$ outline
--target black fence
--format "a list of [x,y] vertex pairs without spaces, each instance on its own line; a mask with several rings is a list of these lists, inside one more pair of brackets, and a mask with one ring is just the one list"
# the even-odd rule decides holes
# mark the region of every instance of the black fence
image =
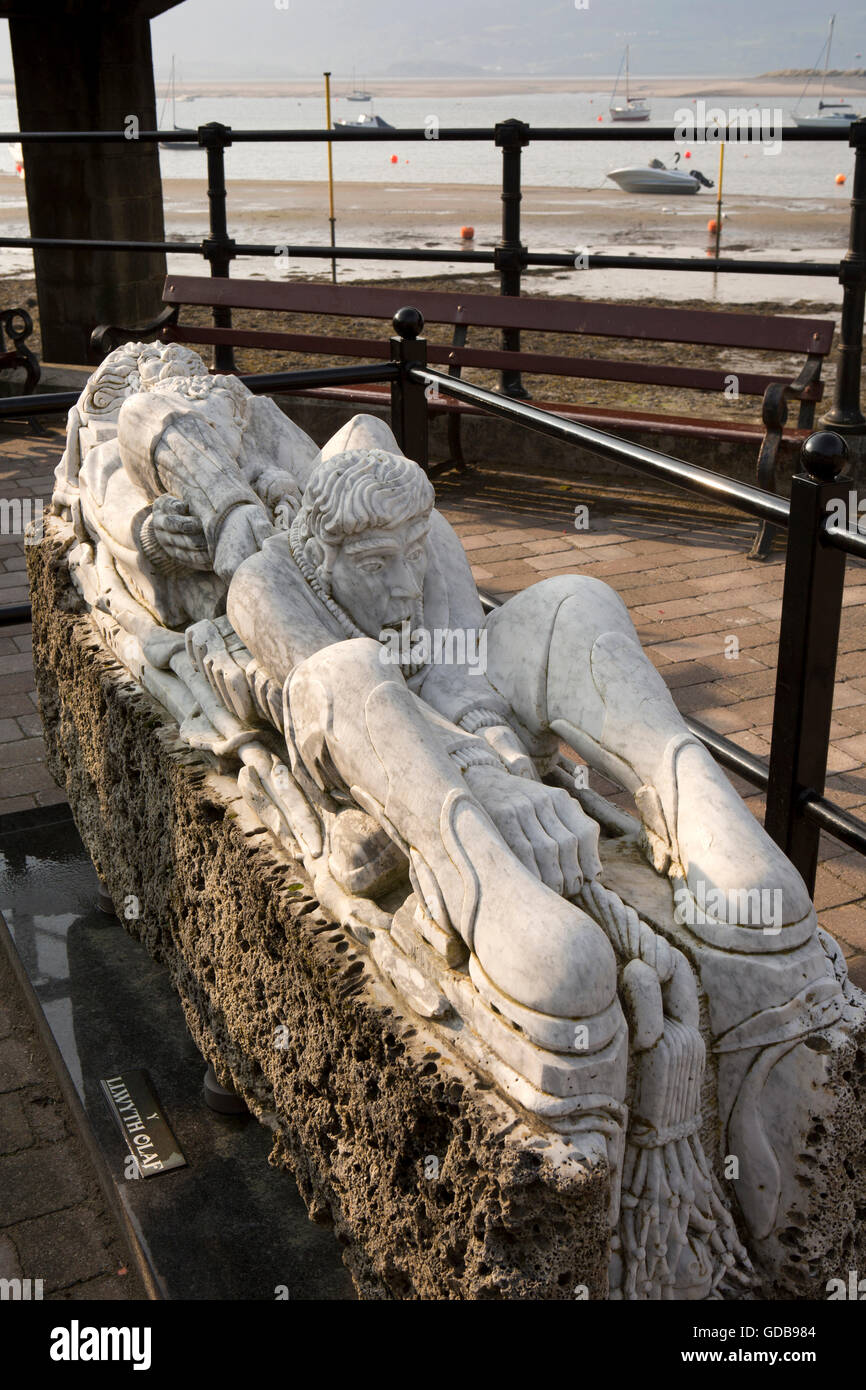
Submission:
[[[39,237],[0,237],[0,246],[100,252],[138,252],[155,251],[204,257],[214,277],[228,278],[232,261],[240,257],[287,255],[292,258],[330,261],[358,259],[403,262],[443,262],[491,266],[499,272],[501,294],[520,295],[523,270],[529,267],[570,268],[578,275],[597,269],[637,269],[819,277],[842,281],[843,291],[840,354],[833,405],[823,422],[844,429],[862,429],[866,422],[859,405],[864,321],[866,314],[866,119],[853,122],[849,131],[784,127],[780,137],[787,142],[847,142],[856,150],[848,252],[838,263],[751,260],[733,257],[683,257],[582,254],[578,270],[575,252],[531,252],[521,240],[522,154],[533,142],[568,142],[677,141],[680,127],[638,127],[624,131],[616,126],[535,127],[514,118],[489,127],[442,127],[435,131],[435,141],[491,143],[501,151],[501,237],[492,250],[412,249],[235,242],[228,230],[225,150],[232,145],[262,143],[430,142],[430,128],[363,129],[237,130],[215,121],[199,127],[194,135],[207,158],[209,235],[199,242],[150,242]],[[0,140],[28,146],[42,144],[129,143],[130,133],[123,131],[5,132]],[[696,129],[689,141],[755,143],[780,136],[753,123],[728,130]],[[138,131],[134,139],[147,143],[190,143],[188,131]],[[518,370],[502,371],[502,389],[511,396],[526,397]],[[215,346],[214,365],[221,372],[234,370],[233,350],[227,343]],[[502,348],[507,351],[520,351],[520,329],[502,329]],[[216,327],[231,327],[231,310],[215,306],[212,317]]]
[[[702,497],[724,501],[745,513],[788,530],[770,765],[695,721],[686,721],[719,762],[767,794],[766,828],[814,891],[820,830],[866,854],[866,824],[824,796],[846,553],[866,560],[866,537],[828,518],[829,503],[846,500],[853,483],[843,472],[848,449],[843,437],[827,430],[814,434],[803,447],[803,472],[793,478],[790,501],[673,457],[563,419],[513,398],[521,394],[519,379],[506,379],[502,395],[428,368],[422,315],[410,307],[395,315],[390,363],[240,377],[256,393],[298,392],[314,386],[390,382],[392,428],[405,453],[427,466],[427,387],[547,436],[579,446]],[[592,266],[832,276],[844,285],[841,356],[833,408],[822,422],[860,433],[866,424],[859,402],[866,281],[866,120],[853,123],[848,136],[856,157],[848,254],[839,265],[654,257],[588,256]],[[163,250],[205,256],[214,276],[225,277],[235,256],[277,254],[278,246],[234,244],[227,230],[224,151],[232,142],[426,139],[424,130],[372,131],[242,131],[215,124],[199,128],[198,141],[207,151],[211,235],[199,245],[0,237],[0,245],[114,250]],[[490,130],[440,130],[439,140],[494,140],[503,153],[503,237],[493,252],[409,251],[327,247],[288,248],[290,254],[331,259],[365,258],[488,262],[500,270],[502,293],[519,294],[521,272],[526,265],[573,266],[575,253],[531,253],[519,242],[520,157],[531,135],[524,123],[509,120]],[[71,392],[0,400],[0,420],[67,411],[79,396]],[[584,128],[533,130],[531,139],[673,139],[677,132],[670,127],[628,131]],[[19,133],[0,137],[27,145],[28,141],[121,141],[123,132]],[[839,139],[839,132],[785,129],[786,140]],[[0,611],[0,625],[20,621],[30,613],[27,605]],[[140,140],[189,140],[188,134],[141,132]],[[228,309],[214,309],[215,326],[231,327]],[[507,329],[506,349],[519,350],[519,334]],[[216,361],[219,370],[231,370],[231,361]]]
[[[821,829],[861,853],[866,853],[866,824],[824,796],[846,553],[866,560],[866,537],[828,517],[829,504],[838,498],[845,504],[853,482],[843,471],[848,452],[844,437],[830,431],[814,433],[803,446],[803,472],[793,478],[790,502],[776,495],[509,398],[429,368],[421,314],[409,306],[395,315],[390,363],[240,377],[256,393],[298,392],[320,385],[345,385],[374,381],[391,383],[391,425],[404,453],[427,465],[428,387],[541,434],[579,446],[699,496],[725,502],[746,514],[788,529],[770,765],[696,721],[686,721],[719,762],[767,794],[766,827],[814,892]],[[79,398],[75,392],[0,401],[0,420],[67,409]],[[30,613],[29,607],[0,611],[0,624],[21,620]]]

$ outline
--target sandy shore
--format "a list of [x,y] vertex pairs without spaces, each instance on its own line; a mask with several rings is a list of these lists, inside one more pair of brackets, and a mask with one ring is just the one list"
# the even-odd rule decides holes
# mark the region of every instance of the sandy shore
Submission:
[[[367,85],[376,98],[417,97],[465,97],[567,92],[576,93],[608,92],[612,87],[617,73],[611,72],[585,76],[460,76],[433,79],[368,76]],[[710,75],[697,77],[641,74],[641,87],[659,98],[725,96],[742,97],[772,95],[797,97],[802,91],[805,75]],[[324,83],[320,74],[308,79],[218,79],[183,82],[184,95],[190,97],[225,98],[248,97],[308,97],[321,95]],[[843,95],[866,90],[866,75],[827,78],[826,91],[827,95]],[[344,96],[353,86],[348,76],[336,76],[331,80],[334,96]],[[0,83],[0,95],[13,95],[12,83]]]
[[[565,250],[582,245],[598,250],[640,245],[705,247],[707,223],[716,209],[713,193],[703,190],[693,198],[639,197],[614,188],[526,187],[521,210],[523,231],[531,247]],[[494,185],[343,182],[335,188],[338,240],[366,244],[410,240],[419,246],[444,245],[463,250],[458,234],[462,225],[474,226],[476,250],[489,246],[499,237],[501,213],[500,189]],[[771,250],[801,255],[845,251],[850,207],[846,197],[817,199],[735,196],[725,198],[725,250],[735,252]],[[237,240],[285,242],[302,241],[328,232],[327,186],[324,181],[291,182],[242,180],[229,183],[228,204],[230,227]],[[205,180],[193,179],[164,180],[167,238],[198,238],[207,229],[207,186]],[[13,176],[0,174],[0,225],[18,222],[26,215],[23,184]]]
[[[523,241],[534,251],[589,252],[625,255],[664,255],[701,259],[710,253],[709,225],[717,206],[709,189],[689,198],[629,196],[617,188],[527,187],[521,205]],[[381,182],[341,181],[336,186],[336,242],[341,247],[490,252],[501,235],[500,187],[459,183],[412,183],[400,178],[399,167]],[[323,181],[230,180],[228,187],[228,223],[236,243],[290,247],[275,266],[273,251],[239,260],[233,274],[268,278],[285,273],[309,277],[326,271],[326,261],[297,256],[293,249],[329,244],[327,184]],[[536,271],[534,293],[581,294],[604,300],[644,299],[651,294],[673,301],[706,298],[720,304],[776,302],[780,308],[810,303],[837,313],[842,299],[836,277],[719,275],[653,270],[651,282],[641,269],[592,270],[591,291],[576,282],[574,272],[566,268]],[[724,198],[722,254],[761,260],[839,261],[848,241],[849,191],[835,188],[825,199],[736,195]],[[165,228],[168,241],[199,243],[208,232],[206,181],[198,177],[164,180]],[[457,261],[384,262],[358,255],[340,259],[341,280],[400,278],[422,274],[457,274],[463,269]],[[25,185],[13,176],[0,174],[0,228],[8,236],[27,236]],[[0,277],[32,274],[29,251],[0,251]],[[193,256],[171,252],[167,261],[170,273],[201,274],[203,264]],[[460,228],[474,227],[474,240],[462,241]]]

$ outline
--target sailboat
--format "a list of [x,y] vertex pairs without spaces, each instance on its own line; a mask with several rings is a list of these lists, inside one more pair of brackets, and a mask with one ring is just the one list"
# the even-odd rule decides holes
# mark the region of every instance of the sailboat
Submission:
[[192,137],[191,141],[159,141],[161,148],[172,150],[196,150],[200,148],[197,137],[197,133],[193,128],[178,127],[176,119],[176,102],[175,58],[172,54],[169,83],[159,119],[159,126],[162,128],[167,106],[170,98],[172,109],[172,125],[174,130]]
[[[631,97],[629,89],[629,45],[625,50],[611,98],[609,112],[612,121],[640,121],[648,119],[650,115],[650,108],[645,98],[639,97]],[[625,67],[625,105],[616,105],[615,101],[620,78],[623,68],[623,62]]]
[[352,81],[353,85],[352,91],[348,93],[346,99],[355,102],[367,102],[371,100],[371,94],[364,90],[363,86],[358,87],[356,81],[354,67],[353,69],[353,77]]
[[853,121],[859,119],[859,113],[855,112],[847,101],[829,102],[824,101],[824,94],[828,70],[830,65],[830,53],[836,16],[832,15],[830,19],[828,36],[824,46],[797,103],[798,107],[823,58],[824,62],[820,96],[817,113],[812,115],[800,115],[795,107],[791,117],[799,128],[831,129],[847,129]]

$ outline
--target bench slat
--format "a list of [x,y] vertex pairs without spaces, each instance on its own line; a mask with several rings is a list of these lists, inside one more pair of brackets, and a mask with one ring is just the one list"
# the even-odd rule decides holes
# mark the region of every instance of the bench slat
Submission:
[[167,276],[162,297],[167,304],[331,314],[357,318],[391,318],[398,309],[410,304],[420,310],[427,321],[452,324],[463,323],[480,327],[512,327],[540,331],[653,340],[824,355],[830,351],[835,324],[828,320],[633,306],[567,299],[537,300],[481,294],[459,294],[392,287],[371,287],[290,281],[283,282],[201,277]]
[[[455,348],[432,343],[427,345],[430,364],[472,366],[496,369],[514,368],[530,374],[554,375],[723,392],[732,374],[718,370],[589,358],[580,358],[487,349]],[[163,335],[166,340],[192,344],[220,343],[229,340],[238,347],[306,352],[387,360],[390,352],[388,341],[285,333],[270,330],[222,329],[178,325],[167,328]],[[785,375],[737,373],[738,391],[742,395],[762,396],[769,384],[788,379]],[[817,382],[806,389],[802,398],[817,401],[823,396],[823,383]]]

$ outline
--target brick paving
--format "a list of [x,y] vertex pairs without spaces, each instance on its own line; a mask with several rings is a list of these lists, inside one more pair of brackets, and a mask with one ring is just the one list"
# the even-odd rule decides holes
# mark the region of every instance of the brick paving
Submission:
[[[439,505],[460,535],[480,588],[500,600],[545,576],[578,572],[596,576],[615,588],[628,607],[647,654],[666,681],[679,708],[763,758],[769,754],[784,558],[779,548],[765,565],[745,560],[753,524],[680,495],[654,493],[640,477],[629,487],[521,477],[488,471],[449,475],[436,481]],[[28,624],[0,628],[0,815],[64,799],[47,772],[33,685]],[[826,793],[846,809],[866,819],[866,566],[848,561]],[[63,1150],[63,1166],[70,1167],[72,1151],[66,1120],[53,1138],[33,1127],[33,1087],[48,1094],[48,1079],[27,1080],[35,1052],[13,1032],[0,1039],[0,1132],[22,1170],[12,1188],[39,1197],[31,1160],[49,1164],[52,1149]],[[866,988],[866,860],[823,835],[815,898],[820,922],[842,943],[852,978]],[[0,1216],[0,1276],[19,1259],[16,1233],[66,1244],[75,1257],[83,1227],[103,1231],[87,1169],[45,1207],[22,1210],[13,1224]],[[54,469],[63,447],[62,431],[54,428],[41,438],[0,425],[0,499],[50,498]],[[28,600],[21,536],[0,535],[0,605]],[[88,1275],[58,1271],[58,1290],[88,1285],[101,1297],[116,1297],[120,1279],[110,1280],[108,1256]],[[731,778],[756,816],[763,817],[764,799],[747,783]],[[593,773],[590,784],[624,806],[629,799]],[[95,1235],[87,1250],[113,1251],[110,1236]],[[586,527],[575,528],[575,506],[587,507]],[[51,1114],[62,1115],[62,1101],[55,1095]]]
[[0,1279],[41,1280],[44,1299],[71,1300],[88,1299],[109,1300],[140,1299],[146,1297],[138,1275],[119,1236],[44,1049],[4,951],[0,948],[0,1123]]

